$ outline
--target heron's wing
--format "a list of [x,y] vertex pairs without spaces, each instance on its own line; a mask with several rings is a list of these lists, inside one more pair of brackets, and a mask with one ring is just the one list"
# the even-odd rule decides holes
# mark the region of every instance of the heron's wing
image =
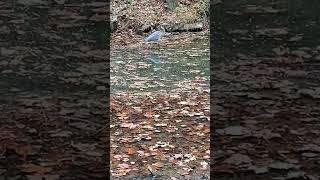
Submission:
[[161,34],[159,31],[155,31],[157,32],[154,32],[151,34],[146,38],[145,37],[145,41],[151,41],[159,39]]

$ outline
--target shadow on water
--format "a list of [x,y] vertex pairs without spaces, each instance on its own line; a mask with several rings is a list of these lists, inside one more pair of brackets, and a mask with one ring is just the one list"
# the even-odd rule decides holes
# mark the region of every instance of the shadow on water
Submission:
[[145,51],[139,51],[139,49],[135,49],[115,50],[111,56],[111,92],[124,91],[150,91],[167,90],[181,87],[181,83],[199,79],[204,79],[209,87],[209,46],[207,41],[202,40],[199,42],[195,42],[186,46],[178,46],[171,48],[163,46]]

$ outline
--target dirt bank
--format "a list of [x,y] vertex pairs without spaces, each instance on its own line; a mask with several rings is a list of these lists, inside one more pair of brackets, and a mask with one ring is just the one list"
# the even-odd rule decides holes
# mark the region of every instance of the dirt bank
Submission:
[[132,1],[113,1],[112,4],[111,26],[112,34],[112,46],[129,46],[141,41],[145,36],[160,25],[164,27],[166,31],[172,34],[178,34],[182,32],[203,32],[208,30],[208,19],[207,17],[208,13],[209,1],[205,0],[175,1],[177,2],[175,9],[170,9],[168,1],[154,0],[149,1],[145,0],[139,0],[135,1],[131,0]]

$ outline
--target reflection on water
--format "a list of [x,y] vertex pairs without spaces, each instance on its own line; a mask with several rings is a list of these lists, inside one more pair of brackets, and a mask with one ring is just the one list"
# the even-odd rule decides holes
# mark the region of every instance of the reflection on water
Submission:
[[151,63],[156,64],[160,64],[161,63],[161,59],[160,59],[159,55],[151,52],[149,56],[149,61],[150,59]]
[[111,92],[122,91],[146,91],[163,90],[180,87],[182,82],[192,81],[200,79],[206,81],[209,88],[209,45],[207,40],[201,40],[185,46],[179,46],[172,48],[166,47],[165,45],[161,45],[155,49],[141,50],[141,48],[133,49],[126,49],[116,50],[111,53]]

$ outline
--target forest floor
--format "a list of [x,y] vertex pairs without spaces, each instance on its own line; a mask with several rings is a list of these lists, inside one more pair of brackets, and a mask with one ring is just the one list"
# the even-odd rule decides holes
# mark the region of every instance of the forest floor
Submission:
[[133,93],[117,93],[111,97],[111,167],[112,179],[129,179],[134,177],[140,179],[175,179],[196,178],[209,179],[210,143],[210,138],[209,95],[209,90],[201,88],[192,88],[196,86],[200,86],[206,81],[196,81],[191,85],[184,85],[190,87],[189,90],[176,89],[169,92]]

